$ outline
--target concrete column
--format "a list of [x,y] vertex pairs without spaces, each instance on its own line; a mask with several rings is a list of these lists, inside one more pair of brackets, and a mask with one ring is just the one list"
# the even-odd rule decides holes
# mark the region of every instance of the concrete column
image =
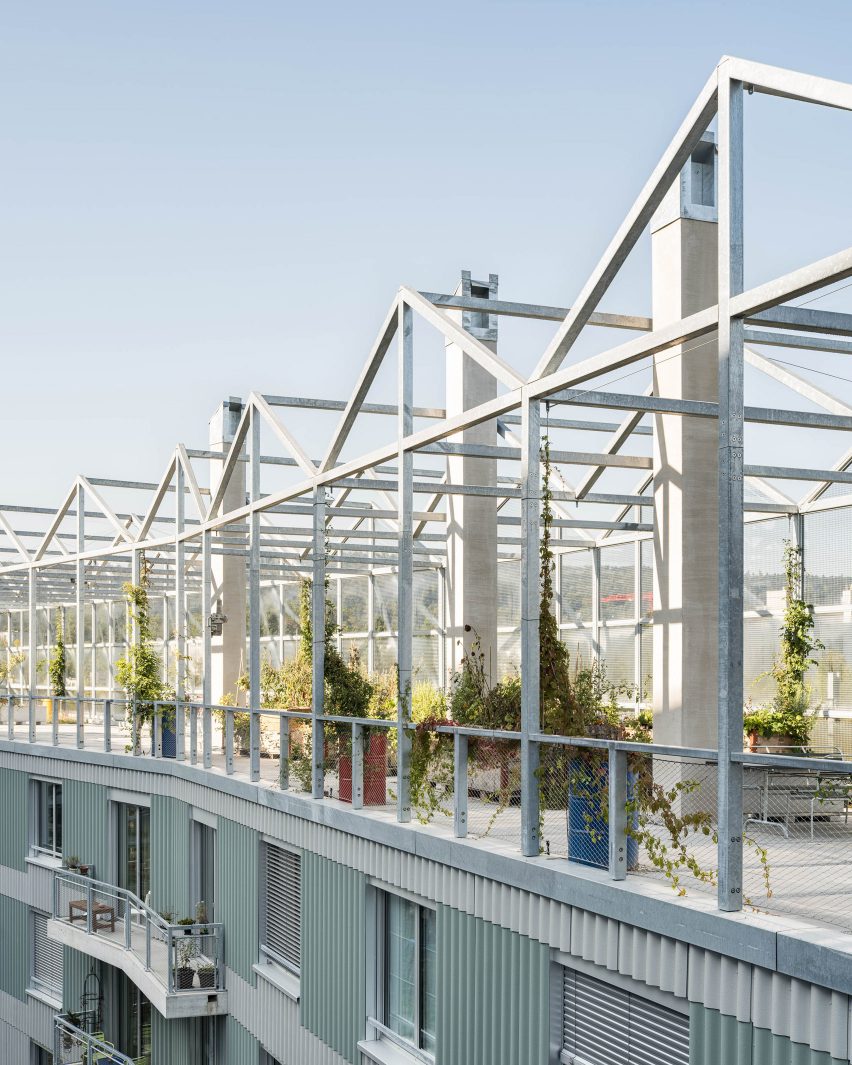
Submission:
[[[654,739],[658,743],[715,747],[717,732],[718,513],[718,427],[714,420],[656,414],[654,425],[654,604],[653,663]],[[653,318],[656,329],[716,303],[718,230],[716,206],[716,166],[714,137],[707,133],[656,214],[651,224],[652,248]],[[654,394],[676,399],[716,401],[718,393],[717,337],[715,333],[684,346],[666,350],[654,358]]]
[[[479,637],[486,670],[493,680],[499,679],[497,668],[497,502],[494,497],[448,496],[443,497],[447,513],[446,658],[448,670],[456,669],[475,637]],[[452,343],[446,344],[447,415],[451,417],[497,396],[497,380]],[[447,459],[448,478],[451,483],[496,486],[497,460],[454,456]],[[450,312],[463,327],[493,351],[497,350],[497,316],[480,312],[458,311]],[[471,280],[470,271],[463,271],[455,294],[497,299],[498,276],[491,274],[487,283]],[[497,445],[498,441],[494,423],[473,427],[451,438],[454,443]]]
[[[237,679],[246,668],[246,562],[243,556],[214,554],[210,560],[213,583],[212,608],[214,613],[224,614],[227,619],[223,626],[222,636],[211,636],[211,700],[218,704],[224,695],[237,693]],[[243,407],[242,401],[237,397],[231,397],[222,403],[211,419],[209,425],[210,449],[227,454],[239,423]],[[224,494],[223,512],[228,512],[246,505],[246,464],[244,460],[237,463]],[[215,493],[222,475],[224,460],[214,459],[210,461],[211,492]]]

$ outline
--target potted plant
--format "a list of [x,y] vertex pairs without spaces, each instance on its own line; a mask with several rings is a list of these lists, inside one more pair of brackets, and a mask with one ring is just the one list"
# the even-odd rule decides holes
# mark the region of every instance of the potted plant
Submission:
[[191,941],[177,946],[176,952],[175,985],[178,990],[187,990],[193,988],[195,971],[192,965],[192,961],[196,954],[195,943]]
[[171,925],[173,920],[174,914],[170,911],[158,911],[159,916],[167,925]]
[[79,856],[74,855],[64,857],[63,864],[66,869],[70,871],[78,872],[80,868],[80,861]]
[[191,917],[186,917],[179,920],[177,924],[184,927],[184,935],[191,935],[195,920]]
[[206,963],[198,967],[197,971],[199,980],[199,986],[203,988],[215,988],[215,966],[210,963]]
[[759,746],[769,752],[786,750],[807,745],[814,723],[811,701],[812,689],[805,679],[809,667],[819,664],[813,654],[825,646],[815,637],[813,608],[802,599],[800,593],[803,577],[801,549],[785,539],[784,543],[785,603],[779,651],[770,670],[762,676],[770,676],[775,680],[776,692],[770,706],[754,708],[748,705],[743,721],[744,731],[748,737],[749,748],[753,751]]
[[[163,681],[163,660],[155,646],[149,598],[150,566],[143,555],[141,561],[140,584],[125,583],[124,591],[128,606],[129,626],[136,625],[136,641],[132,641],[132,632],[128,633],[127,654],[116,661],[116,677],[131,702],[131,713],[137,727],[135,755],[141,753],[140,726],[145,723],[153,724],[158,703],[174,697],[174,691]],[[176,758],[176,742],[174,708],[165,708],[161,713],[161,740],[163,757]]]
[[81,876],[89,876],[91,867],[87,864],[78,864],[78,870]]

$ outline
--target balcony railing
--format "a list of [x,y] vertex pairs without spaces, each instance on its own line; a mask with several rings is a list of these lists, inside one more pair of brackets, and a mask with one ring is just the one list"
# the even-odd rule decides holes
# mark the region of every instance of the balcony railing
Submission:
[[[485,841],[531,853],[523,832],[538,823],[543,855],[601,867],[615,881],[634,875],[671,880],[664,867],[671,852],[655,851],[655,836],[668,847],[665,811],[649,811],[644,842],[628,841],[630,769],[637,766],[678,819],[695,822],[683,838],[696,864],[678,872],[677,890],[715,894],[718,868],[718,751],[710,749],[503,731],[443,725],[431,729],[444,751],[442,763],[408,813],[400,809],[394,737],[400,737],[398,721],[313,715],[305,710],[257,709],[183,701],[156,704],[148,721],[137,721],[125,700],[68,699],[75,714],[65,723],[30,724],[29,738],[37,743],[110,751],[117,733],[127,754],[174,758],[195,767],[327,801],[344,802],[352,809],[429,822],[440,834]],[[834,721],[830,745],[782,753],[732,752],[731,763],[742,767],[743,893],[746,902],[767,911],[810,917],[852,932],[852,910],[845,901],[852,893],[852,722]],[[609,850],[588,839],[596,854],[583,854],[582,819],[570,785],[572,759],[595,758],[607,767],[607,782],[599,799],[617,845]],[[524,738],[539,764],[532,788],[521,786]],[[175,937],[152,921],[152,934],[173,957]],[[162,967],[163,979],[176,982],[174,961]],[[10,715],[0,695],[0,722]],[[765,890],[768,871],[772,895]],[[25,705],[25,695],[12,698]]]
[[223,925],[207,922],[185,925],[173,925],[130,891],[66,870],[57,870],[54,875],[53,894],[53,919],[67,926],[103,940],[133,956],[143,969],[162,985],[167,995],[224,991]]
[[102,1032],[90,1032],[76,1025],[66,1016],[55,1016],[53,1060],[57,1065],[149,1065],[146,1058],[133,1060],[106,1041]]

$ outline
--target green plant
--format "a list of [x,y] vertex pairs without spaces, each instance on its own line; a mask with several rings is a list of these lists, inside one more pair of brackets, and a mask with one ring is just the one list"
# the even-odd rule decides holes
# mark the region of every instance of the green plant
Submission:
[[[123,588],[128,607],[128,625],[130,629],[135,625],[136,637],[134,642],[132,630],[128,634],[127,653],[116,661],[116,679],[131,701],[131,712],[137,724],[153,720],[156,703],[172,697],[174,693],[163,680],[163,659],[154,646],[153,627],[149,600],[150,568],[143,554],[141,561],[140,584],[126,583]],[[168,721],[168,715],[164,713],[164,722]],[[140,741],[137,735],[137,752]]]
[[80,859],[77,855],[66,856],[63,863],[68,870],[74,870],[79,869],[80,863]]
[[787,737],[795,744],[807,744],[815,721],[810,710],[812,690],[805,678],[809,668],[819,664],[813,653],[825,647],[814,634],[815,623],[812,608],[800,596],[803,579],[802,549],[785,539],[783,557],[785,576],[785,607],[780,635],[780,647],[770,670],[761,676],[772,676],[776,687],[775,695],[769,707],[749,708],[744,716],[743,725],[746,733],[764,737]]
[[49,659],[48,672],[52,696],[56,698],[67,696],[66,681],[66,648],[64,640],[64,620],[62,608],[57,608],[55,615],[55,621],[56,633],[54,645]]
[[14,673],[19,666],[23,665],[26,661],[26,655],[21,649],[17,642],[10,645],[5,642],[0,647],[0,652],[5,652],[0,661],[0,685],[7,687],[11,685]]

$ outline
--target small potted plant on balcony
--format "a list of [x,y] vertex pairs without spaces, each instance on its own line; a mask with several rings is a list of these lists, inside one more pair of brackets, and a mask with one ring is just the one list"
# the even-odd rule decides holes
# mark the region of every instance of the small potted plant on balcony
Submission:
[[194,983],[195,970],[192,965],[192,961],[197,952],[194,942],[192,941],[177,945],[176,952],[175,985],[178,990],[187,990],[192,988]]
[[74,855],[64,857],[63,864],[68,871],[79,872],[80,868],[80,860],[78,856]]
[[211,963],[204,963],[198,967],[197,971],[199,980],[199,986],[203,988],[215,988],[215,966]]
[[179,920],[177,924],[184,927],[184,935],[190,935],[192,932],[192,927],[195,923],[194,917],[186,917]]

